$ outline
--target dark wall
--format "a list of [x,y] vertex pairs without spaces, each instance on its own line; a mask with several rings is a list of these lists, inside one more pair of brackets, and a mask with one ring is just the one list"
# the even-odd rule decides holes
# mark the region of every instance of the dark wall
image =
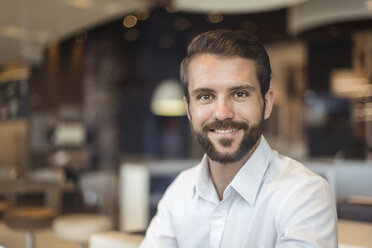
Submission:
[[350,35],[337,38],[324,40],[320,41],[308,41],[308,66],[307,75],[308,89],[319,91],[330,91],[330,85],[329,80],[331,71],[335,69],[342,68],[352,68],[352,43]]
[[[306,125],[306,130],[309,156],[312,157],[326,156],[331,157],[338,154],[348,158],[364,158],[363,141],[354,136],[352,120],[350,120],[352,108],[352,101],[347,99],[341,99],[332,95],[330,87],[330,78],[332,70],[343,68],[352,68],[352,40],[351,33],[344,30],[344,33],[338,32],[334,35],[330,35],[332,32],[325,35],[320,39],[318,35],[321,30],[314,31],[307,38],[308,51],[307,76],[307,88],[314,93],[317,106],[307,106],[310,108],[315,108],[322,106],[326,119],[323,124],[314,126],[310,125]],[[334,32],[334,29],[327,28]]]
[[62,103],[68,103],[78,105],[82,105],[83,95],[83,84],[82,84],[84,72],[83,64],[84,56],[84,45],[80,43],[76,43],[74,39],[72,40],[67,40],[59,44],[51,44],[44,54],[44,61],[42,65],[33,68],[30,83],[31,111],[45,111],[56,112],[61,102]]
[[[58,111],[59,106],[70,103],[80,106],[84,111],[84,120],[88,127],[88,145],[93,154],[89,166],[96,168],[117,166],[123,158],[132,155],[158,157],[190,157],[190,146],[191,135],[186,117],[165,118],[154,116],[149,109],[152,93],[158,83],[167,78],[179,78],[179,65],[186,52],[186,45],[196,34],[213,29],[221,28],[244,29],[255,33],[264,42],[283,42],[295,39],[303,39],[308,45],[308,52],[307,87],[316,92],[329,92],[329,74],[332,69],[351,66],[351,31],[356,29],[351,26],[346,33],[340,32],[341,29],[329,28],[317,30],[295,37],[288,35],[286,31],[286,10],[279,10],[254,14],[224,15],[221,23],[211,23],[206,20],[205,15],[180,12],[171,14],[161,8],[152,8],[150,19],[138,22],[135,27],[130,29],[123,27],[121,18],[102,25],[86,32],[82,39],[80,34],[50,46],[45,55],[44,63],[39,68],[34,68],[30,84],[32,111]],[[331,119],[327,127],[308,131],[310,150],[311,155],[330,155],[339,150],[350,151],[349,145],[353,143],[348,122],[349,107],[345,107]],[[176,22],[187,20],[186,28],[177,28]],[[128,39],[132,33],[136,34],[134,38]],[[331,129],[335,125],[341,127]]]

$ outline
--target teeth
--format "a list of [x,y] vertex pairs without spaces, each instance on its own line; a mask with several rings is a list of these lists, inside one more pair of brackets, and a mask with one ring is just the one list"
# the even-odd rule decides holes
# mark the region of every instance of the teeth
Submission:
[[217,130],[218,129],[214,130],[214,132],[219,133],[227,133],[236,131],[236,129],[231,129]]

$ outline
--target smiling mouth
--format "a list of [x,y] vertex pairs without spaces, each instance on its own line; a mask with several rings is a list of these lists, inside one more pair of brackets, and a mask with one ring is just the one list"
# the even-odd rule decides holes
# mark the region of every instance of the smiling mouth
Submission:
[[204,124],[201,130],[205,132],[205,133],[209,132],[222,135],[224,134],[228,135],[232,135],[241,130],[248,130],[249,127],[247,123],[242,121],[233,121],[229,119],[228,120],[224,120],[222,121],[218,120],[212,121],[214,122]]
[[236,131],[239,129],[213,129],[210,131],[217,133],[223,133],[221,134],[227,133],[231,133]]

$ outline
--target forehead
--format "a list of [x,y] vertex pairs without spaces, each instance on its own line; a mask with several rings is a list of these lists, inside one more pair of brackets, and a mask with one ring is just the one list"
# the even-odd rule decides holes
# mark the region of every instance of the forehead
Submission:
[[189,64],[189,89],[199,87],[217,86],[223,84],[246,83],[259,88],[259,83],[257,79],[255,60],[235,56],[228,57],[210,54],[201,54],[192,58]]

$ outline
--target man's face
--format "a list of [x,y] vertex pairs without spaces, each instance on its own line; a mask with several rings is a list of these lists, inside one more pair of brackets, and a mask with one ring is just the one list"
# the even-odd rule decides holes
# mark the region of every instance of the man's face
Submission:
[[268,118],[271,112],[273,99],[273,92],[270,90],[265,94],[265,102],[261,95],[260,85],[256,76],[256,68],[253,60],[236,57],[224,57],[208,54],[198,55],[192,59],[189,65],[189,85],[190,103],[185,99],[188,109],[188,116],[191,122],[192,128],[196,137],[205,150],[208,156],[213,160],[222,163],[231,163],[240,161],[245,156],[249,154],[253,147],[257,144],[262,133],[262,128],[263,120]]

